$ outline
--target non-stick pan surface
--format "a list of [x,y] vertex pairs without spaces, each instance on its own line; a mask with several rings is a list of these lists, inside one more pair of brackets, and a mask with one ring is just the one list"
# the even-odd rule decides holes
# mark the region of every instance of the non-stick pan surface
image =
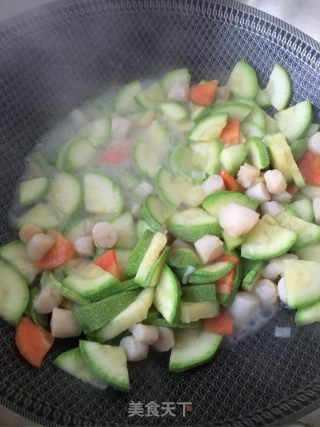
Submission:
[[[289,71],[294,83],[294,103],[307,98],[320,107],[320,47],[315,41],[281,21],[232,1],[173,0],[91,0],[74,2],[66,0],[11,21],[0,27],[0,228],[1,244],[14,237],[8,227],[7,216],[15,185],[23,166],[23,159],[39,136],[43,134],[61,118],[85,100],[96,95],[109,84],[120,83],[136,78],[155,77],[173,67],[188,66],[196,79],[218,78],[223,84],[233,64],[241,57],[252,63],[264,84],[274,63],[279,61]],[[231,348],[224,348],[211,363],[183,374],[170,374],[167,368],[169,356],[156,354],[146,361],[129,366],[133,390],[126,395],[111,390],[99,391],[72,378],[53,366],[52,361],[61,351],[75,343],[58,342],[40,370],[32,369],[18,356],[14,346],[13,329],[0,322],[0,399],[1,403],[41,424],[48,425],[188,425],[279,425],[310,410],[320,402],[320,329],[318,325],[293,331],[290,339],[274,338],[274,326],[293,326],[293,314],[282,310],[268,325],[254,335]],[[130,416],[140,401],[145,414],[151,401],[163,407],[171,401],[176,416],[155,411],[151,416]],[[191,402],[184,418],[181,402]]]

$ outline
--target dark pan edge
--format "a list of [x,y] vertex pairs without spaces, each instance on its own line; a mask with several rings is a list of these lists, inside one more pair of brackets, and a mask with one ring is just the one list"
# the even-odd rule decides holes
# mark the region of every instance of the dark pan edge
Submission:
[[[200,14],[209,18],[216,18],[249,30],[254,28],[256,33],[266,38],[274,41],[276,36],[276,42],[293,54],[305,60],[309,65],[316,69],[320,66],[320,43],[300,30],[282,20],[250,6],[245,5],[234,0],[101,0],[78,1],[72,0],[56,0],[46,6],[40,6],[18,15],[0,24],[0,47],[11,41],[15,41],[25,33],[31,31],[36,27],[50,25],[51,21],[50,16],[55,15],[55,23],[68,19],[77,18],[91,13],[120,12],[124,10],[165,10]],[[233,9],[232,16],[228,16],[224,11]],[[258,30],[256,26],[255,19],[260,19]],[[69,6],[73,6],[73,10],[69,10]]]
[[[102,13],[112,10],[120,11],[129,7],[136,10],[141,8],[146,9],[170,10],[201,14],[208,17],[215,17],[245,28],[250,22],[250,29],[255,19],[259,21],[261,35],[272,40],[278,35],[277,42],[283,45],[288,50],[303,59],[313,68],[320,68],[320,43],[294,27],[279,19],[249,6],[244,5],[232,0],[220,0],[216,1],[210,0],[183,0],[177,1],[171,0],[164,2],[153,0],[132,1],[120,0],[102,2],[94,0],[87,2],[77,2],[76,12],[68,10],[68,6],[75,5],[75,0],[65,0],[63,1],[55,1],[48,6],[38,7],[9,20],[0,25],[0,47],[12,43],[16,43],[27,32],[33,31],[41,25],[46,26],[51,22],[50,16],[54,15],[56,21],[69,19],[90,13]],[[257,422],[261,425],[275,425],[292,421],[319,407],[320,399],[320,383],[316,380],[303,390],[304,394],[299,396],[294,395],[294,402],[289,402],[287,398],[275,405],[253,413],[248,421]],[[1,394],[0,403],[35,422],[51,426],[56,424],[23,408],[19,402],[9,401],[5,396]],[[269,422],[264,413],[266,409],[277,419],[277,423]],[[247,420],[241,419],[225,420],[230,425],[238,424]],[[222,13],[228,9],[233,9],[232,16],[227,16]],[[129,6],[136,3],[138,7]],[[305,405],[310,399],[312,403]]]

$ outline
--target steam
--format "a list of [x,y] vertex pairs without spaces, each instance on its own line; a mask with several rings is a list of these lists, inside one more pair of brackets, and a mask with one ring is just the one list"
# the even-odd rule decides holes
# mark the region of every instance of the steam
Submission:
[[32,8],[50,3],[53,0],[2,0],[1,2],[0,9],[1,13],[0,14],[0,22],[14,17],[19,14],[27,11]]

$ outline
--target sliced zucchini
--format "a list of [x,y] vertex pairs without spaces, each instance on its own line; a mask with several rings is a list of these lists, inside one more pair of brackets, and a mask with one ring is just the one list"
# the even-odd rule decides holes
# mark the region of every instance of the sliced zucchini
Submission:
[[[65,286],[57,280],[55,276],[47,270],[43,272],[41,279],[41,285],[44,285],[49,284],[58,290],[61,295],[68,300],[80,306],[81,306],[85,305],[89,303],[89,300],[85,298],[78,293],[76,292],[72,289]],[[82,265],[78,264],[76,268],[79,273],[80,266],[82,269]]]
[[82,187],[79,181],[75,176],[64,172],[57,174],[51,183],[50,190],[48,194],[47,198],[49,202],[55,209],[59,211],[63,214],[70,216],[79,208],[82,202]]
[[169,267],[165,266],[160,277],[159,282],[156,288],[154,296],[154,304],[157,309],[167,321],[171,325],[175,319],[177,315],[180,304],[180,296],[181,294],[180,285],[175,276]]
[[126,268],[131,252],[131,250],[129,249],[116,248],[116,254],[117,262],[121,272],[123,272]]
[[88,123],[81,128],[80,128],[78,132],[79,136],[86,138],[90,143],[93,147],[98,148],[106,144],[109,140],[111,132],[111,119],[107,117],[103,117],[92,121]]
[[246,144],[238,144],[233,146],[225,147],[220,154],[220,158],[222,166],[227,172],[233,175],[239,170],[240,166],[244,163],[246,158],[248,154],[248,148]]
[[203,202],[203,207],[208,213],[214,217],[218,218],[221,210],[226,206],[231,203],[235,203],[248,208],[255,210],[258,206],[258,202],[241,193],[234,191],[220,191],[211,194],[206,197]]
[[188,283],[199,284],[204,284],[208,283],[213,282],[224,276],[231,271],[234,266],[233,262],[226,262],[220,261],[222,262],[216,262],[212,264],[201,267],[199,267],[193,272],[188,276]]
[[[182,195],[179,187],[178,186],[178,178],[171,174],[168,170],[163,168],[163,169],[159,170],[154,182],[156,191],[157,191],[158,195],[162,202],[170,207],[175,208],[181,204],[182,200]],[[190,182],[190,188],[192,185]]]
[[290,76],[287,72],[281,65],[276,63],[273,68],[267,85],[263,91],[271,102],[271,105],[279,111],[284,110],[287,106],[289,104],[292,92],[292,85]]
[[217,334],[208,332],[193,330],[182,330],[175,333],[176,342],[171,352],[169,364],[169,370],[172,372],[182,372],[207,362],[214,357],[221,342],[223,337]]
[[115,229],[117,233],[117,240],[116,244],[118,248],[130,249],[134,247],[137,241],[136,229],[131,213],[125,212],[115,219],[112,224]]
[[312,201],[308,199],[302,199],[291,203],[290,206],[291,207],[297,212],[300,218],[308,222],[313,222],[314,220],[314,214],[313,210]]
[[297,249],[295,249],[295,252],[300,260],[312,261],[319,262],[320,258],[320,244],[314,244],[312,245],[304,246],[304,247]]
[[233,99],[233,101],[242,103],[248,106],[252,109],[250,113],[246,118],[244,123],[249,122],[254,124],[263,130],[265,129],[265,116],[264,112],[253,99],[249,98],[242,97],[238,97]]
[[284,268],[284,278],[286,286],[286,290],[288,305],[291,308],[304,308],[320,301],[320,263],[318,262],[298,260],[286,260],[283,262]]
[[76,307],[73,311],[75,317],[81,328],[85,334],[98,330],[109,322],[125,309],[136,299],[140,292],[138,289],[113,294],[99,301],[91,303],[81,307]]
[[149,271],[143,284],[141,285],[144,287],[155,287],[157,286],[164,267],[168,258],[169,248],[168,246],[165,246],[162,252],[155,262],[152,265]]
[[143,220],[138,220],[137,224],[137,234],[138,240],[144,232],[144,231],[148,230],[153,231],[151,227]]
[[152,306],[149,311],[147,317],[143,323],[145,324],[152,325],[160,327],[164,327],[181,329],[190,328],[199,329],[201,325],[200,322],[183,323],[178,319],[176,318],[171,324],[167,322],[159,312]]
[[222,113],[216,113],[218,114],[211,115],[198,122],[189,133],[189,140],[194,141],[209,141],[220,136],[221,133],[226,124],[227,124],[228,114]]
[[219,315],[220,310],[218,301],[217,300],[213,301],[193,302],[186,302],[182,301],[180,308],[180,321],[184,323],[188,323],[195,322],[201,319],[211,318]]
[[252,111],[252,107],[246,104],[240,102],[232,101],[228,101],[226,102],[217,104],[212,108],[211,113],[215,115],[220,114],[228,114],[228,118],[234,120],[238,120],[243,121]]
[[290,147],[282,133],[277,133],[272,135],[266,135],[264,139],[266,144],[270,151],[271,158],[272,164],[274,168],[280,170],[285,177],[287,181],[293,180],[295,184],[299,187],[303,187],[305,184],[304,180],[296,163],[291,152]]
[[264,267],[264,262],[259,260],[255,260],[245,259],[243,263],[243,277],[241,285],[241,287],[244,291],[251,292],[254,288],[258,280],[260,279],[262,271]]
[[320,128],[320,124],[316,123],[311,123],[308,127],[303,135],[303,138],[309,138],[317,132]]
[[40,177],[20,182],[19,193],[19,200],[21,206],[26,206],[35,203],[41,199],[47,191],[49,186],[49,179],[46,177]]
[[119,89],[115,98],[114,104],[114,108],[117,113],[127,113],[137,111],[139,107],[135,99],[136,96],[143,91],[142,84],[138,81],[134,81],[125,85]]
[[82,381],[102,390],[106,388],[107,384],[94,375],[85,362],[85,361],[79,348],[75,348],[64,352],[57,357],[54,361],[54,365],[58,367],[67,373]]
[[309,307],[298,309],[295,316],[295,321],[296,325],[300,326],[305,325],[312,324],[312,323],[320,321],[320,304],[319,302],[315,304],[314,304]]
[[265,112],[264,111],[265,121],[265,130],[267,134],[271,134],[279,132],[279,128],[277,123],[275,119],[271,116]]
[[192,175],[192,171],[200,169],[200,160],[198,155],[193,156],[190,146],[181,144],[174,147],[170,155],[169,160],[170,166],[173,172],[178,175],[180,174],[189,179]]
[[300,218],[300,216],[296,210],[289,204],[282,204],[284,210],[291,215],[295,217]]
[[241,257],[257,260],[263,260],[276,257],[285,254],[296,242],[298,237],[296,232],[287,229],[279,226],[271,225],[259,219],[254,228],[247,234],[244,242],[241,247]]
[[92,213],[104,213],[112,215],[118,215],[122,210],[124,202],[122,193],[118,185],[109,177],[98,173],[86,173],[84,176],[84,191],[85,211]]
[[312,106],[310,100],[305,100],[285,110],[281,111],[275,115],[275,118],[280,131],[284,134],[287,139],[291,140],[295,140],[300,138],[305,132],[311,123],[312,119]]
[[143,202],[141,206],[140,211],[141,216],[148,225],[155,231],[161,230],[166,224],[169,218],[172,213],[172,210],[166,206],[155,196],[149,195]]
[[193,105],[192,102],[189,106],[189,107],[191,111],[191,120],[195,123],[199,122],[201,120],[210,114],[210,109],[206,107]]
[[17,223],[18,227],[20,228],[24,225],[28,224],[32,224],[36,225],[45,230],[51,228],[57,228],[61,225],[61,221],[58,216],[54,209],[50,205],[40,202],[35,205],[29,210],[23,214],[18,218]]
[[67,150],[65,154],[64,169],[68,171],[76,171],[81,170],[89,164],[94,157],[96,153],[96,149],[92,146],[88,139],[80,138],[82,139],[77,139],[68,144]]
[[309,245],[320,242],[320,226],[307,222],[302,219],[295,217],[291,215],[285,211],[281,211],[278,215],[274,217],[280,226],[296,233],[297,237],[294,247],[294,249],[298,249],[304,246]]
[[153,179],[157,174],[162,165],[163,157],[158,153],[153,145],[149,143],[142,141],[138,141],[134,144],[133,151],[133,162],[136,169],[139,174],[143,177],[147,179]]
[[26,310],[26,315],[31,318],[32,321],[37,325],[45,329],[47,329],[49,325],[49,318],[47,314],[41,314],[36,311],[34,307],[34,302],[40,292],[40,288],[34,287],[30,289],[29,296],[29,302],[28,306]]
[[168,129],[161,123],[155,119],[151,124],[146,130],[141,137],[143,141],[144,141],[149,145],[153,147],[155,151],[161,158],[165,157],[170,147],[170,137]]
[[137,243],[133,249],[131,253],[124,273],[126,277],[131,278],[135,276],[144,257],[152,241],[154,234],[151,230],[146,230],[143,234],[139,239]]
[[96,332],[96,336],[99,342],[105,342],[112,339],[128,329],[135,324],[143,322],[147,317],[149,309],[152,305],[154,294],[154,288],[150,287],[140,292],[140,293],[136,300],[117,316],[102,328]]
[[160,102],[164,100],[164,95],[161,87],[159,83],[155,82],[156,83],[151,84],[148,88],[142,91],[138,94],[135,96],[135,100],[138,105],[146,109],[148,109],[155,108]]
[[1,318],[10,324],[14,326],[18,323],[28,305],[29,299],[29,291],[27,282],[23,276],[8,262],[0,258],[0,318]]
[[271,107],[271,101],[269,95],[266,93],[267,92],[259,87],[258,88],[257,94],[255,100],[258,105],[265,108],[267,107]]
[[171,249],[169,255],[167,263],[170,266],[178,268],[186,268],[189,266],[197,267],[201,265],[201,262],[199,258],[194,250],[190,248],[178,248],[174,249]]
[[223,239],[228,250],[231,251],[238,247],[242,244],[245,239],[245,236],[240,236],[236,237],[232,236],[224,230],[223,229],[222,235]]
[[76,271],[66,277],[63,281],[63,285],[79,294],[79,295],[92,301],[96,301],[103,298],[109,287],[114,285],[118,283],[118,280],[108,272],[105,271],[101,268],[94,264],[90,264],[79,271]]
[[266,146],[262,139],[257,137],[252,137],[247,140],[247,144],[249,151],[249,160],[252,165],[260,170],[265,169],[269,166],[270,162],[270,159],[267,147]]
[[257,124],[250,121],[246,121],[241,124],[241,131],[244,136],[246,139],[252,137],[258,137],[260,138],[264,136],[264,129],[262,128],[258,125]]
[[228,83],[232,95],[237,96],[241,96],[255,99],[258,91],[258,82],[256,72],[253,67],[243,60],[239,60],[234,67],[230,75]]
[[302,138],[294,141],[290,141],[290,148],[293,156],[296,161],[300,159],[307,150],[308,148],[308,144],[307,140]]
[[82,357],[84,358],[86,364],[93,373],[93,374],[107,385],[109,385],[118,390],[125,391],[129,391],[130,387],[129,376],[127,368],[127,361],[126,354],[123,348],[119,347],[99,344],[95,342],[80,340],[79,343]]
[[142,286],[144,283],[153,265],[159,257],[167,242],[167,237],[163,234],[157,231],[153,236],[151,241],[140,263],[136,274],[134,279],[136,283]]
[[208,284],[194,285],[183,286],[182,289],[181,299],[185,302],[195,302],[216,301],[217,298],[214,285],[212,283]]
[[189,70],[185,68],[181,68],[183,69],[179,69],[173,70],[166,74],[163,78],[161,82],[162,87],[166,97],[170,91],[177,83],[181,84],[185,84],[186,86],[190,86],[191,76]]
[[214,139],[203,143],[202,142],[189,144],[192,152],[192,158],[194,159],[196,155],[199,160],[200,168],[201,172],[202,171],[209,175],[220,173],[221,167],[220,156],[223,146],[218,139]]
[[169,232],[176,237],[189,242],[193,242],[197,240],[201,237],[206,234],[221,235],[221,229],[218,220],[207,214],[203,209],[197,208],[191,208],[184,211],[177,212],[171,215],[167,224]]
[[34,265],[33,260],[29,257],[27,253],[25,244],[20,241],[12,241],[7,244],[0,247],[0,256],[7,261],[16,267],[17,269],[27,281],[30,285],[37,275],[39,271]]
[[55,156],[54,164],[58,170],[64,170],[65,168],[66,155],[68,151],[69,147],[74,140],[72,139],[73,140],[68,140],[59,146]]
[[174,122],[182,122],[188,119],[189,118],[189,114],[186,108],[177,102],[171,101],[167,101],[165,102],[161,102],[158,107],[163,116],[167,119]]

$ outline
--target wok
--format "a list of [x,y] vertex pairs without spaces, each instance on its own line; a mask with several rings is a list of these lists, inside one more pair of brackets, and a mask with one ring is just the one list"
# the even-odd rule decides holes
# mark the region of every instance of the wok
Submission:
[[[77,2],[65,0],[7,22],[0,26],[0,178],[1,188],[0,211],[0,235],[2,244],[15,236],[8,226],[7,213],[13,198],[15,184],[23,168],[23,161],[37,139],[75,107],[99,94],[102,88],[137,78],[156,77],[173,67],[188,66],[195,79],[217,78],[224,84],[231,68],[238,59],[244,58],[256,68],[261,81],[265,83],[275,61],[279,62],[288,70],[293,79],[294,93],[293,104],[308,97],[314,105],[320,107],[320,45],[294,28],[270,16],[232,1],[188,0],[81,0]],[[58,342],[40,370],[33,369],[19,357],[14,346],[13,329],[0,321],[0,403],[42,425],[197,425],[252,426],[281,425],[304,414],[320,404],[320,329],[318,324],[302,329],[293,329],[289,340],[274,337],[275,326],[293,326],[293,314],[282,309],[263,329],[232,347],[224,347],[212,362],[186,373],[170,374],[167,369],[168,355],[153,354],[148,361],[131,365],[132,391],[126,395],[112,390],[100,391],[76,380],[54,367],[52,361],[62,350],[74,346],[73,342]],[[176,416],[129,417],[129,406],[138,402],[148,405],[152,400],[161,406],[165,402],[191,402],[184,418],[181,409],[176,411]]]

